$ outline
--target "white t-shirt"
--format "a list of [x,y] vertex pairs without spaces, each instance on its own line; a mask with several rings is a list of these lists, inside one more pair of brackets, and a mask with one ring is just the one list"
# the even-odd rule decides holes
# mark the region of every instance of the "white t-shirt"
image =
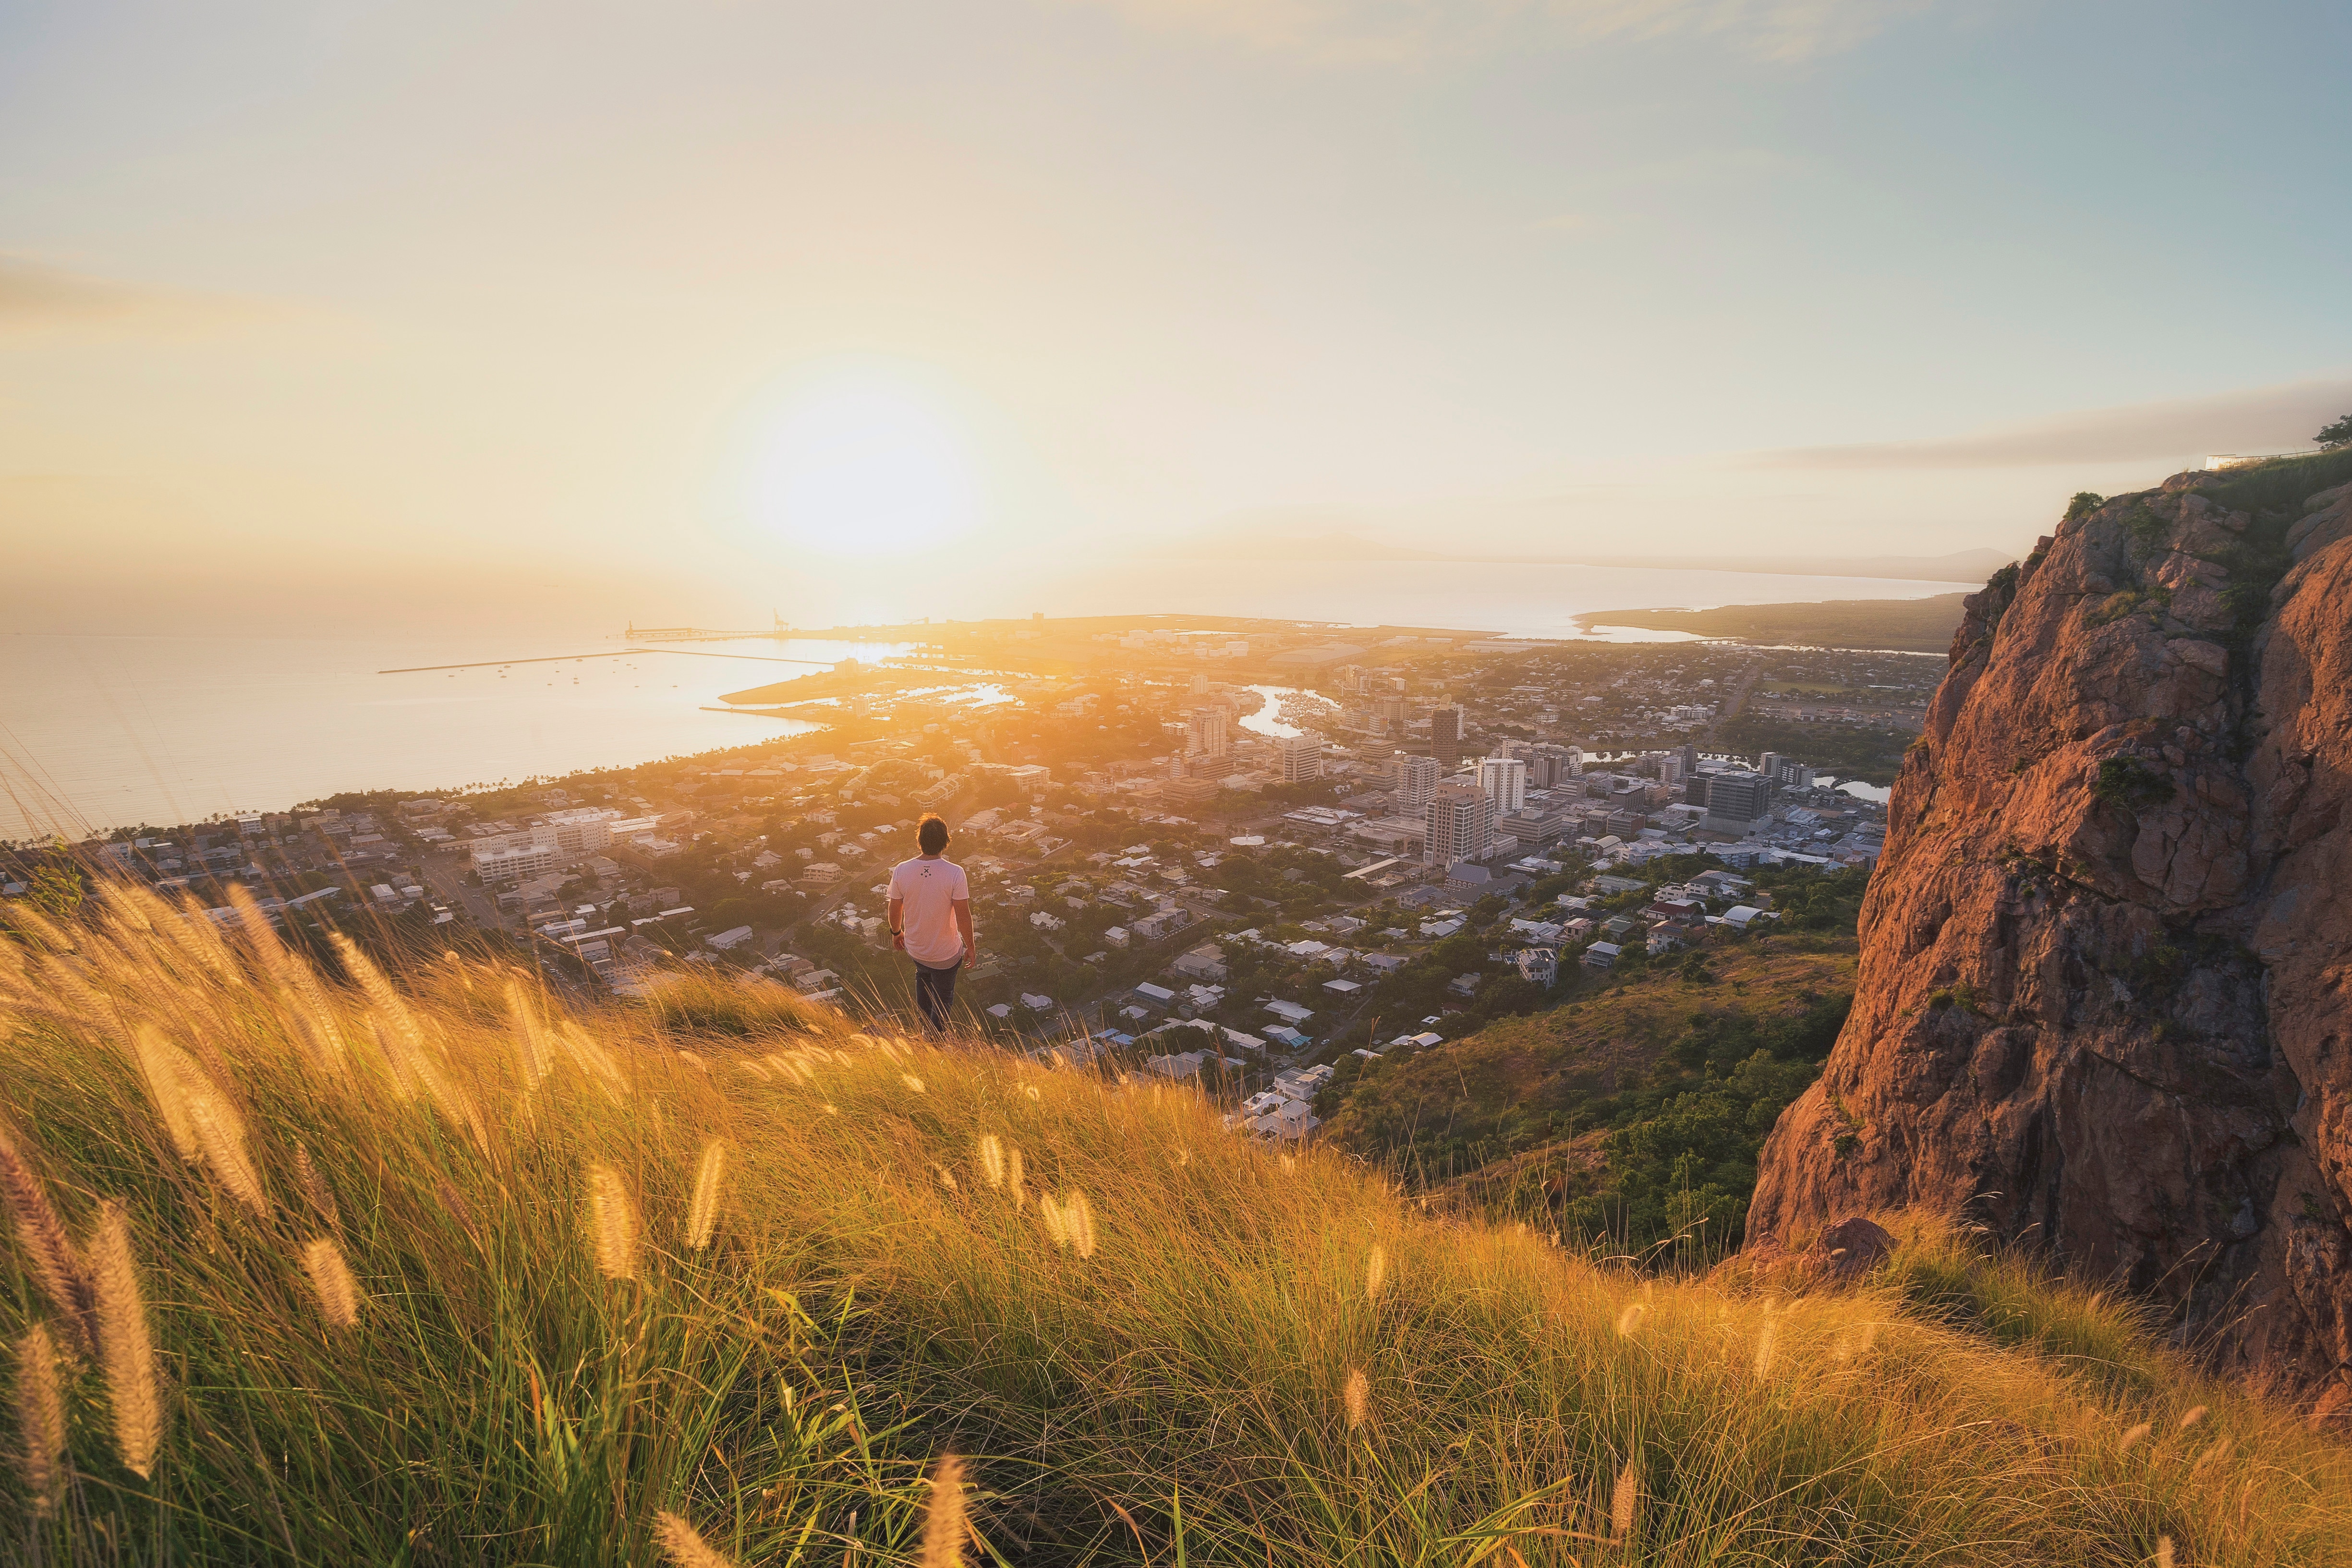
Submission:
[[902,902],[901,921],[908,953],[919,962],[936,968],[946,968],[961,960],[964,942],[951,904],[971,897],[964,870],[948,860],[915,858],[901,862],[893,869],[889,883],[889,898]]

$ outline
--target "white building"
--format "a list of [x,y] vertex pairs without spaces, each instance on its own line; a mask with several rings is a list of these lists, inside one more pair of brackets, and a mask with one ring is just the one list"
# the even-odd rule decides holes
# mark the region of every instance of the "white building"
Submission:
[[1323,749],[1321,742],[1312,735],[1278,737],[1276,744],[1282,779],[1286,782],[1296,782],[1321,778],[1323,769]]
[[1190,722],[1189,749],[1192,753],[1213,759],[1227,758],[1231,749],[1227,711],[1223,706],[1202,706],[1192,710]]
[[478,843],[471,851],[472,868],[485,883],[517,881],[553,871],[560,852],[556,828],[534,827],[527,832],[507,834]]
[[1437,786],[1427,810],[1424,862],[1444,869],[1461,862],[1483,859],[1491,852],[1495,804],[1484,790],[1466,784],[1449,782]]
[[1527,785],[1527,765],[1524,759],[1508,756],[1490,756],[1482,759],[1479,765],[1479,787],[1494,803],[1496,816],[1515,814],[1524,810]]
[[554,833],[556,845],[562,851],[575,854],[600,852],[611,845],[614,824],[623,820],[620,812],[609,809],[582,808],[547,813],[546,821]]
[[1395,816],[1420,818],[1425,815],[1439,778],[1438,765],[1434,758],[1411,755],[1399,751],[1393,758],[1392,812]]

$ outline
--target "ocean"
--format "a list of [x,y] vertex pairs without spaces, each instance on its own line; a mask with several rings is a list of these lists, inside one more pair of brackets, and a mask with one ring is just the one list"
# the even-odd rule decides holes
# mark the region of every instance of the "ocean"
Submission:
[[[225,813],[279,810],[343,790],[386,788],[426,791],[632,764],[805,731],[803,722],[709,709],[721,694],[802,674],[845,657],[877,657],[897,650],[882,643],[750,638],[624,656],[610,628],[583,628],[576,637],[290,638],[251,636],[0,634],[0,840],[184,822]],[[1703,571],[1360,561],[1340,562],[1156,563],[1154,581],[1102,580],[1098,613],[1170,612],[1373,624],[1448,626],[1535,637],[1573,635],[1577,613],[1619,608],[1919,597],[1955,591],[1961,584]],[[1678,634],[1601,632],[1600,637],[1675,641]]]
[[[589,634],[505,647],[497,640],[302,639],[248,636],[0,636],[0,840],[196,821],[219,813],[278,810],[343,790],[383,788],[425,791],[640,762],[806,731],[810,724],[707,709],[721,694],[813,672],[839,659],[894,651],[881,644],[751,639],[620,657],[617,639]],[[522,660],[576,653],[594,657],[390,674],[383,671],[488,659]]]

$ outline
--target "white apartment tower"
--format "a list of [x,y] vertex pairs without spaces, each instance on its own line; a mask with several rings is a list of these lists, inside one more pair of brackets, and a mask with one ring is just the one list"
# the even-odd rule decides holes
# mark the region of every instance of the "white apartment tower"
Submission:
[[1230,739],[1227,711],[1220,706],[1202,706],[1192,710],[1188,749],[1209,758],[1223,758],[1230,754]]
[[1491,851],[1495,804],[1484,790],[1465,783],[1447,782],[1437,786],[1426,811],[1425,862],[1443,870],[1460,861],[1482,859]]
[[1284,782],[1295,782],[1318,779],[1322,776],[1322,744],[1316,736],[1307,735],[1279,737],[1276,747]]
[[1524,810],[1527,787],[1527,762],[1522,758],[1507,756],[1490,756],[1481,759],[1479,766],[1479,788],[1494,802],[1496,815],[1499,817],[1517,813]]
[[1420,817],[1425,813],[1439,779],[1438,765],[1433,758],[1412,755],[1400,751],[1393,757],[1393,785],[1392,815]]

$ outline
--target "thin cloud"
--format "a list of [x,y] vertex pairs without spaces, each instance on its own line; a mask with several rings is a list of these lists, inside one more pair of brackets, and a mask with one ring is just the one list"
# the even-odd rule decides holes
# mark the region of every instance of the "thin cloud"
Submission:
[[74,272],[18,256],[0,256],[0,335],[67,334],[79,335],[175,334],[205,330],[251,320],[268,313],[257,301],[145,287]]
[[2319,426],[2352,409],[2352,379],[2330,377],[2207,397],[2092,410],[1961,435],[1909,441],[1770,451],[1738,459],[1737,466],[1786,470],[1964,469],[2132,462],[2308,446]]
[[1711,38],[1759,59],[1790,64],[1852,48],[1898,19],[1926,10],[1932,0],[1065,0],[1106,10],[1155,30],[1195,35],[1259,52],[1321,63],[1379,64],[1483,53],[1525,37],[1562,43],[1688,36]]

